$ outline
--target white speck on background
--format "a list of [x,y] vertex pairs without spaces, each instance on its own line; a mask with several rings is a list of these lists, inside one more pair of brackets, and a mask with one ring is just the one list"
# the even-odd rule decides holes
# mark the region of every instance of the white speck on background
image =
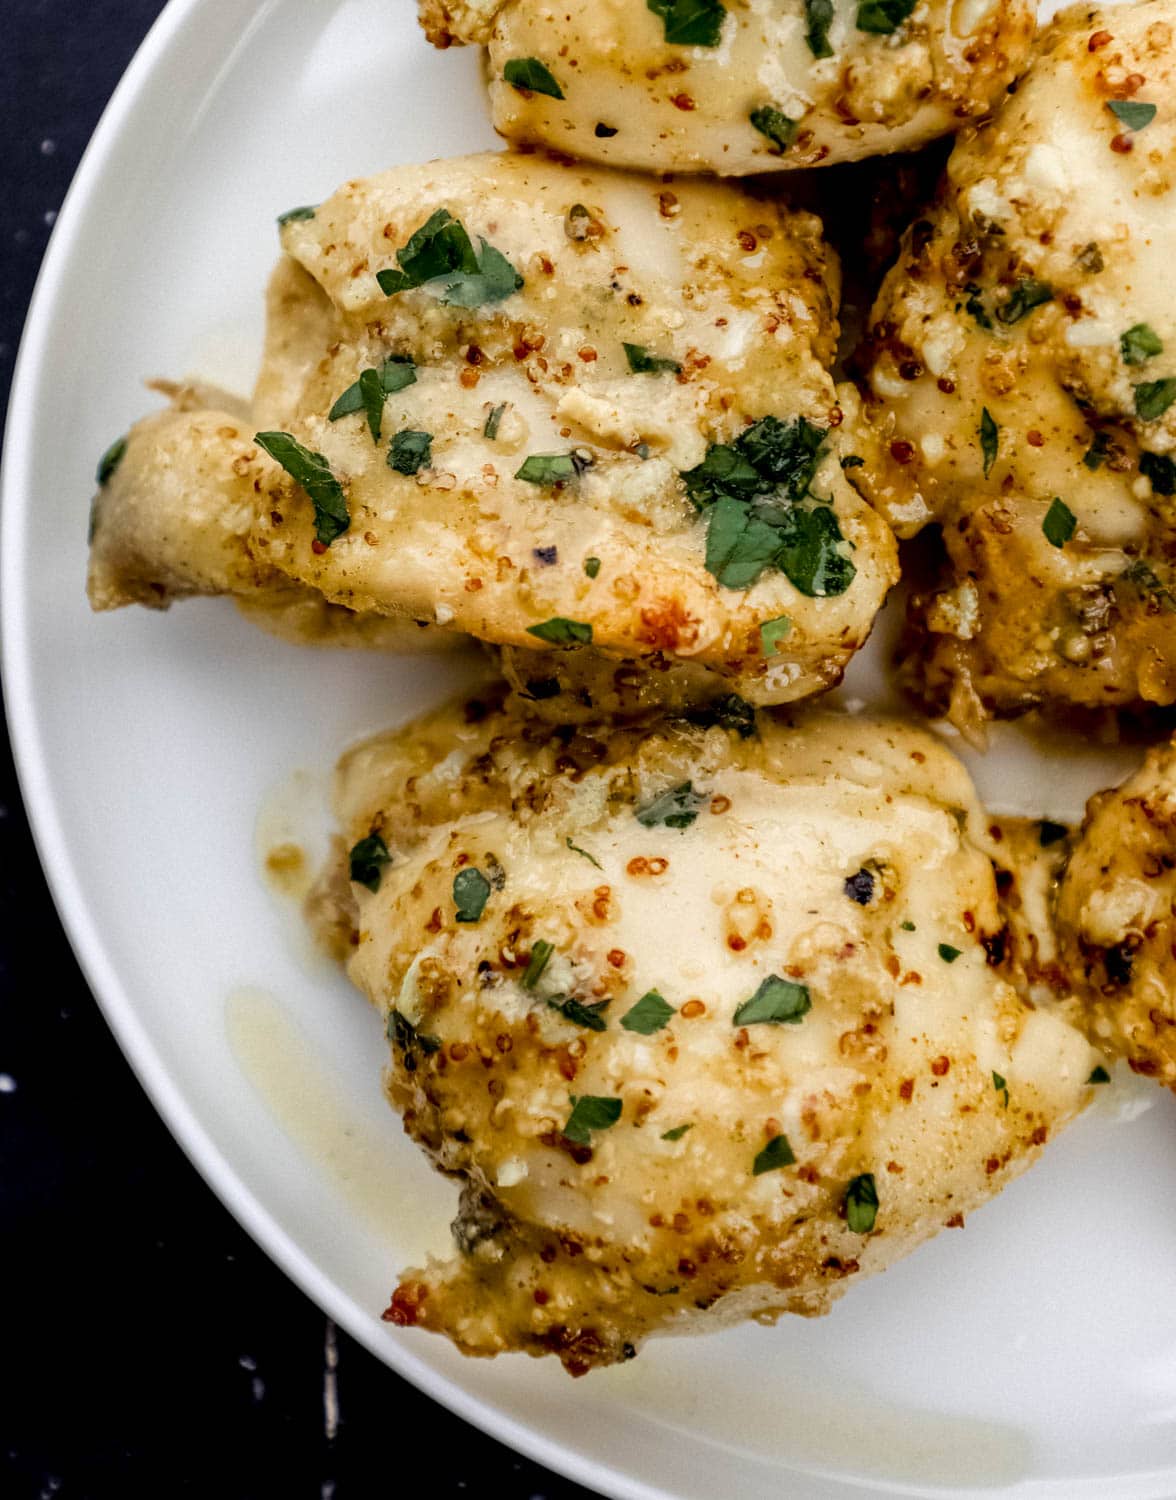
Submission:
[[10,1075],[6,1073],[0,1073],[0,1093],[7,1094],[15,1093],[17,1087],[16,1080]]
[[337,1377],[338,1361],[337,1328],[329,1317],[326,1321],[324,1344],[323,1411],[325,1437],[329,1443],[333,1443],[337,1436],[339,1424],[339,1410]]

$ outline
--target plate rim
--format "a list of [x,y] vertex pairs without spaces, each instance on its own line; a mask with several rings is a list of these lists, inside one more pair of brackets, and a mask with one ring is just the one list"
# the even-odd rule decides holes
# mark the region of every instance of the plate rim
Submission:
[[[134,121],[146,85],[195,14],[218,0],[168,0],[124,70],[86,146],[62,204],[41,263],[20,336],[0,448],[0,667],[6,720],[20,794],[36,852],[58,919],[92,996],[132,1072],[171,1135],[206,1185],[270,1260],[321,1310],[388,1368],[454,1415],[555,1473],[616,1500],[678,1500],[671,1491],[648,1486],[603,1461],[576,1453],[437,1371],[395,1339],[380,1338],[380,1328],[298,1245],[249,1189],[176,1088],[166,1066],[147,1035],[88,908],[51,789],[35,700],[34,676],[28,650],[27,521],[35,458],[29,437],[37,392],[44,379],[54,310],[76,248],[77,230],[94,198],[108,154]],[[254,25],[277,1],[268,0],[253,16]]]

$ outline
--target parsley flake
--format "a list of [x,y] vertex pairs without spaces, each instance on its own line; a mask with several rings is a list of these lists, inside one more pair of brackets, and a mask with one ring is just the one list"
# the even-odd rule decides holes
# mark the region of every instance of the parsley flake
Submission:
[[756,712],[753,706],[737,694],[727,694],[715,699],[710,703],[693,710],[687,716],[691,723],[704,728],[717,727],[736,732],[742,740],[753,737],[757,734]]
[[1137,384],[1134,388],[1134,402],[1137,415],[1145,421],[1158,420],[1176,400],[1176,377],[1169,377],[1154,381]]
[[388,468],[407,476],[415,475],[423,468],[432,465],[431,445],[432,435],[424,431],[404,429],[394,435],[387,458]]
[[649,828],[660,826],[681,830],[686,829],[695,822],[699,811],[710,800],[708,795],[693,792],[692,782],[688,781],[658,795],[635,810],[636,819],[641,826]]
[[647,0],[647,8],[663,20],[665,42],[673,45],[714,47],[718,45],[726,10],[717,0]]
[[891,34],[914,12],[917,0],[862,0],[858,7],[856,25],[859,31],[876,34]]
[[521,980],[522,987],[529,990],[534,989],[545,969],[554,951],[554,945],[550,942],[541,939],[535,941],[532,946],[527,966]]
[[569,646],[592,643],[593,629],[592,624],[579,622],[562,617],[554,617],[546,621],[527,628],[527,633],[550,644]]
[[1107,107],[1125,128],[1131,131],[1140,131],[1152,122],[1158,109],[1155,104],[1141,101],[1111,100],[1107,102]]
[[761,106],[751,111],[749,118],[750,124],[776,148],[776,154],[782,154],[795,143],[799,132],[800,121],[789,117],[781,110],[773,106]]
[[507,403],[503,402],[493,407],[486,420],[482,434],[488,439],[492,441],[497,439],[501,420],[506,408]]
[[693,1126],[693,1122],[689,1122],[673,1128],[663,1133],[660,1138],[663,1140],[673,1142],[682,1138]]
[[1065,838],[1070,831],[1066,825],[1049,820],[1040,820],[1038,838],[1040,847],[1045,848],[1049,847]]
[[1107,1084],[1111,1081],[1109,1072],[1105,1067],[1100,1064],[1094,1068],[1087,1080],[1087,1086]]
[[304,205],[293,208],[279,215],[276,221],[280,229],[289,223],[309,221],[315,218],[317,211],[317,206]]
[[844,894],[852,901],[862,906],[866,906],[873,899],[875,880],[873,873],[864,867],[844,880]]
[[342,485],[332,472],[326,458],[321,454],[308,449],[286,432],[260,432],[253,439],[305,490],[313,504],[316,526],[316,540],[326,547],[350,528],[350,514]]
[[584,573],[591,579],[595,579],[599,574],[601,566],[601,559],[597,557],[593,556],[586,559],[583,566]]
[[761,623],[759,629],[762,649],[765,656],[770,656],[780,651],[779,643],[785,639],[792,629],[792,619],[785,614],[772,620]]
[[998,1093],[1003,1094],[1003,1103],[1006,1110],[1009,1105],[1009,1092],[1005,1078],[994,1070],[992,1073],[992,1078],[994,1090]]
[[756,1176],[794,1164],[796,1160],[786,1136],[781,1134],[772,1138],[756,1156],[753,1163],[753,1175]]
[[1032,277],[1024,277],[1017,281],[1007,300],[996,311],[996,318],[1006,326],[1015,324],[1035,309],[1053,300],[1053,290],[1050,285]]
[[1090,446],[1082,459],[1083,465],[1092,472],[1097,471],[1108,458],[1111,452],[1111,443],[1108,435],[1104,432],[1099,431],[1094,434]]
[[609,1003],[607,999],[593,1003],[585,1003],[574,997],[562,996],[554,996],[548,999],[547,1004],[561,1014],[571,1023],[600,1033],[607,1029],[607,1023],[603,1014]]
[[366,376],[377,375],[384,396],[397,393],[416,382],[416,369],[412,360],[404,356],[390,356],[379,369],[365,370],[358,379],[340,395],[328,413],[328,420],[334,422],[345,416],[365,409],[365,400],[362,382]]
[[806,25],[805,40],[812,55],[816,60],[834,56],[833,49],[829,41],[829,32],[834,16],[834,7],[833,0],[805,0],[805,13]]
[[100,458],[96,472],[96,481],[99,487],[105,487],[113,477],[121,463],[126,453],[128,442],[127,436],[122,436],[110,445]]
[[980,444],[983,460],[983,474],[986,479],[998,455],[999,443],[999,427],[985,406],[982,411],[979,429]]
[[938,945],[937,951],[941,960],[948,964],[954,963],[961,954],[961,950],[949,944],[940,942]]
[[1148,452],[1140,455],[1139,466],[1141,474],[1149,480],[1154,493],[1164,496],[1176,495],[1176,461],[1169,457]]
[[354,844],[349,855],[349,872],[351,881],[362,885],[374,893],[378,892],[381,883],[383,867],[390,863],[391,855],[383,838],[378,834],[372,834]]
[[653,355],[647,348],[638,344],[622,341],[623,346],[630,371],[635,374],[648,373],[680,373],[682,368],[679,362],[671,358]]
[[565,840],[566,846],[569,850],[576,853],[590,862],[593,866],[599,870],[604,868],[600,863],[591,853],[574,843],[569,835]]
[[563,1130],[565,1138],[577,1144],[590,1145],[591,1132],[611,1128],[621,1117],[623,1105],[622,1099],[585,1095],[581,1096],[570,1096],[574,1108]]
[[377,281],[384,294],[391,296],[447,278],[445,285],[431,294],[444,304],[470,308],[503,300],[522,287],[523,279],[502,253],[480,237],[480,251],[475,252],[465,227],[444,208],[438,208],[397,253],[398,269],[387,269],[377,272]]
[[559,84],[546,66],[540,61],[532,57],[507,60],[503,72],[504,81],[521,92],[538,94],[561,100],[565,97]]
[[1164,582],[1150,565],[1142,559],[1135,559],[1123,570],[1122,577],[1136,586],[1157,608],[1167,612],[1176,612],[1176,592]]
[[590,466],[590,462],[576,453],[558,454],[533,454],[526,458],[514,477],[526,482],[542,486],[553,486],[574,481]]
[[621,1019],[622,1028],[641,1035],[650,1035],[664,1028],[677,1011],[655,990],[651,990],[639,999]]
[[870,1172],[856,1177],[849,1183],[844,1200],[847,1226],[853,1233],[868,1234],[874,1229],[879,1205],[879,1200],[875,1178]]
[[1060,549],[1072,538],[1076,527],[1076,518],[1070,509],[1059,497],[1055,497],[1048,508],[1042,524],[1042,531],[1052,546]]
[[752,997],[741,1004],[734,1013],[733,1025],[740,1026],[763,1023],[782,1024],[798,1024],[811,1009],[811,997],[807,987],[775,975],[771,975],[764,979]]
[[1150,358],[1163,352],[1163,342],[1147,323],[1139,323],[1126,330],[1120,337],[1120,348],[1123,361],[1129,365],[1140,365]]
[[459,871],[453,882],[453,897],[456,908],[456,920],[460,923],[475,923],[481,918],[491,891],[490,882],[478,868],[468,867]]

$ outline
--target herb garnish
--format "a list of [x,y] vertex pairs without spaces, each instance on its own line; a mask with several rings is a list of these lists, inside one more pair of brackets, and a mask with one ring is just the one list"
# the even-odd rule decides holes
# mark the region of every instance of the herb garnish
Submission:
[[917,0],[859,0],[856,24],[858,30],[875,34],[891,34],[914,12]]
[[424,431],[404,429],[394,435],[387,458],[388,468],[407,476],[415,475],[424,467],[431,465],[432,459],[431,447],[432,435]]
[[1171,457],[1145,452],[1140,456],[1139,468],[1142,475],[1148,478],[1155,493],[1164,496],[1176,495],[1176,462]]
[[608,999],[593,1003],[586,1003],[569,996],[554,996],[548,999],[547,1004],[563,1015],[565,1019],[574,1024],[593,1031],[602,1032],[608,1028],[603,1013],[609,1003]]
[[749,117],[750,124],[777,148],[777,152],[781,154],[794,144],[799,133],[800,121],[790,118],[781,110],[773,106],[761,106],[751,111]]
[[99,487],[105,487],[114,475],[122,461],[126,453],[128,442],[128,437],[124,435],[113,442],[102,455],[99,461],[96,472],[96,481]]
[[313,220],[317,212],[317,206],[304,205],[296,207],[279,215],[276,221],[280,228],[289,223]]
[[1009,1092],[1005,1078],[993,1069],[992,1076],[993,1085],[995,1092],[1003,1094],[1003,1100],[1004,1106],[1007,1110],[1009,1103]]
[[521,91],[539,94],[561,100],[565,97],[560,86],[546,66],[536,58],[512,59],[506,62],[503,72],[504,81]]
[[693,1122],[689,1122],[673,1128],[663,1133],[660,1138],[667,1141],[676,1141],[682,1138],[693,1126]]
[[901,930],[905,931],[912,932],[917,930],[916,925],[913,921],[905,920],[900,924]]
[[863,867],[854,874],[844,880],[844,894],[852,901],[865,907],[873,899],[875,879],[872,872]]
[[480,870],[474,867],[468,867],[459,871],[453,882],[453,897],[456,908],[456,920],[460,923],[475,923],[481,918],[491,891],[490,882]]
[[964,305],[967,312],[971,315],[978,326],[987,331],[991,331],[994,325],[990,316],[981,299],[981,289],[976,283],[968,283],[963,290],[968,294]]
[[1066,825],[1049,820],[1041,820],[1039,824],[1039,846],[1043,848],[1049,847],[1065,838],[1069,834],[1069,829]]
[[714,47],[718,45],[726,10],[717,0],[647,0],[648,9],[663,20],[664,40],[669,44]]
[[946,963],[951,964],[955,962],[963,951],[949,944],[940,942],[937,949],[939,957]]
[[612,1127],[620,1119],[623,1106],[622,1099],[587,1095],[577,1097],[572,1095],[573,1110],[563,1130],[565,1138],[577,1144],[590,1145],[590,1133],[594,1130],[602,1130]]
[[1010,295],[1003,305],[996,309],[996,317],[1004,325],[1011,325],[1018,322],[1033,310],[1053,300],[1053,290],[1050,285],[1032,277],[1024,277],[1016,282]]
[[1163,352],[1163,343],[1151,327],[1145,323],[1139,323],[1126,330],[1120,337],[1120,348],[1124,363],[1131,365],[1143,364],[1147,359]]
[[847,1187],[845,1198],[846,1225],[853,1232],[864,1234],[871,1232],[875,1225],[879,1204],[877,1188],[873,1174],[865,1173],[854,1178]]
[[554,945],[550,942],[541,939],[535,941],[532,946],[527,967],[521,979],[522,987],[529,990],[534,989],[546,967],[554,951]]
[[635,810],[636,819],[641,826],[649,828],[659,826],[682,830],[688,828],[696,820],[699,810],[709,802],[709,795],[693,792],[692,782],[688,781],[658,795]]
[[341,484],[332,472],[324,456],[305,447],[286,432],[260,432],[253,439],[306,491],[314,507],[317,542],[326,547],[350,528],[350,517],[346,497]]
[[736,1010],[733,1017],[733,1025],[740,1026],[763,1023],[784,1024],[798,1024],[811,1009],[811,997],[807,987],[775,975],[771,975],[764,979],[752,997],[742,1003]]
[[566,847],[570,850],[585,858],[599,870],[604,868],[597,859],[586,850],[574,843],[569,835],[565,838]]
[[429,1056],[440,1050],[442,1043],[438,1037],[419,1032],[399,1011],[394,1009],[390,1011],[386,1027],[386,1037],[402,1051],[405,1070],[410,1073],[415,1072],[417,1067],[416,1049]]
[[1111,100],[1107,102],[1107,107],[1128,130],[1139,131],[1146,127],[1155,117],[1158,108],[1155,104],[1141,101]]
[[1060,549],[1072,538],[1076,527],[1076,519],[1072,511],[1059,497],[1055,497],[1048,508],[1042,524],[1043,533],[1052,546]]
[[475,252],[464,226],[444,208],[438,208],[397,253],[398,270],[390,268],[377,272],[377,281],[386,295],[392,296],[406,290],[425,286],[442,277],[450,278],[445,286],[434,293],[442,303],[470,308],[503,300],[523,286],[523,278],[500,252],[480,237],[480,250]]
[[1155,420],[1162,416],[1176,399],[1176,377],[1169,377],[1154,381],[1141,383],[1134,387],[1134,402],[1137,415],[1144,420]]
[[390,862],[391,856],[384,840],[379,834],[371,834],[355,844],[349,855],[349,871],[351,881],[363,885],[374,893],[378,892],[381,883],[383,867]]
[[1162,581],[1153,568],[1142,559],[1135,559],[1125,568],[1120,576],[1133,583],[1143,593],[1149,596],[1155,603],[1157,607],[1170,612],[1176,612],[1176,592]]
[[805,11],[806,25],[805,40],[812,55],[816,60],[833,56],[833,49],[829,42],[829,32],[834,16],[833,0],[805,0]]
[[841,469],[845,471],[865,465],[865,460],[857,455],[851,454],[843,457],[839,460]]
[[551,644],[566,646],[591,643],[593,638],[593,628],[591,624],[579,622],[562,617],[554,617],[546,621],[527,628],[527,633]]
[[671,358],[653,355],[647,348],[638,344],[622,341],[623,346],[630,371],[635,374],[668,372],[673,373],[680,373],[682,368],[679,362]]
[[650,1035],[664,1028],[677,1011],[655,990],[651,990],[639,999],[621,1019],[620,1025],[628,1031],[643,1035]]
[[411,358],[404,356],[390,356],[378,370],[365,370],[359,379],[346,389],[338,398],[328,413],[328,420],[333,422],[365,408],[365,400],[361,382],[365,376],[376,375],[384,396],[399,392],[416,382],[416,368]]
[[586,559],[583,566],[584,572],[590,579],[594,579],[598,576],[601,566],[601,560],[597,557],[593,556]]
[[983,458],[983,474],[986,479],[998,455],[999,443],[999,428],[988,409],[983,407],[979,430],[980,445]]
[[756,1176],[794,1164],[796,1160],[786,1136],[781,1134],[772,1138],[756,1156],[753,1165],[753,1175]]
[[1094,433],[1089,450],[1083,455],[1082,463],[1089,470],[1093,472],[1097,471],[1110,455],[1111,449],[1110,439],[1105,432],[1100,431]]
[[551,486],[567,483],[576,479],[591,465],[590,461],[573,452],[562,454],[534,454],[527,457],[515,474],[515,478],[541,486]]
[[1096,1085],[1107,1084],[1111,1081],[1109,1072],[1105,1067],[1100,1064],[1095,1067],[1087,1080],[1087,1085]]
[[594,134],[596,138],[603,139],[608,139],[614,137],[618,132],[617,128],[609,126],[602,122],[597,122],[594,128]]
[[780,651],[779,643],[790,633],[792,626],[792,619],[785,614],[774,619],[762,622],[759,628],[762,648],[764,656],[770,656]]
[[693,710],[687,715],[689,722],[703,728],[718,727],[736,732],[741,739],[752,738],[757,732],[756,712],[753,706],[737,694],[728,694],[720,697],[705,705]]
[[489,414],[484,425],[483,434],[489,440],[497,439],[500,423],[507,404],[503,402],[494,407]]

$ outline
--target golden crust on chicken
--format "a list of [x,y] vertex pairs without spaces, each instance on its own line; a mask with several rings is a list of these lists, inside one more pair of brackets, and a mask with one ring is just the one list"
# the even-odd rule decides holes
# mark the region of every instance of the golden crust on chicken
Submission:
[[651,1333],[700,1331],[749,1317],[823,1313],[854,1279],[882,1269],[995,1194],[1083,1104],[1094,1053],[1077,1031],[1047,1011],[1026,1006],[991,964],[985,942],[1002,928],[983,817],[963,767],[928,735],[900,724],[826,715],[793,721],[767,714],[554,728],[490,691],[480,702],[449,708],[353,749],[340,764],[336,804],[345,839],[318,906],[353,980],[385,1017],[392,1052],[386,1087],[410,1135],[464,1187],[455,1258],[404,1272],[386,1318],[444,1333],[468,1354],[556,1353],[573,1374],[629,1357]]
[[433,43],[485,42],[493,122],[512,145],[541,145],[587,160],[641,169],[742,175],[854,160],[881,153],[913,149],[986,112],[1022,67],[1033,31],[1033,7],[1022,0],[976,0],[960,5],[934,0],[761,0],[726,7],[714,0],[602,0],[590,7],[556,7],[533,0],[465,4],[464,0],[421,0],[422,24]]
[[939,522],[947,559],[941,584],[917,598],[907,672],[926,702],[964,723],[1041,704],[1109,708],[1176,701],[1176,538],[1176,313],[1169,291],[1170,263],[1176,248],[1176,6],[1168,0],[1067,12],[1040,36],[1029,72],[992,121],[966,130],[951,155],[937,203],[911,230],[874,307],[865,374],[867,436],[855,480],[902,535]]
[[585,644],[619,661],[667,660],[728,681],[756,701],[790,701],[832,685],[865,637],[897,571],[893,535],[843,478],[837,430],[841,415],[828,369],[835,355],[838,276],[815,219],[721,185],[662,182],[524,157],[489,155],[396,170],[347,185],[329,202],[287,220],[255,415],[282,426],[253,435],[212,412],[172,419],[166,451],[135,432],[97,507],[90,595],[97,608],[154,600],[153,545],[170,594],[187,548],[230,553],[233,570],[197,575],[201,588],[248,589],[251,577],[278,578],[355,614],[425,621],[535,656]]
[[1091,798],[1085,821],[1060,885],[1057,903],[1057,927],[1066,963],[1084,1007],[1085,1020],[1091,1039],[1111,1057],[1125,1059],[1132,1070],[1176,1089],[1176,743],[1152,749],[1140,770],[1120,787]]

